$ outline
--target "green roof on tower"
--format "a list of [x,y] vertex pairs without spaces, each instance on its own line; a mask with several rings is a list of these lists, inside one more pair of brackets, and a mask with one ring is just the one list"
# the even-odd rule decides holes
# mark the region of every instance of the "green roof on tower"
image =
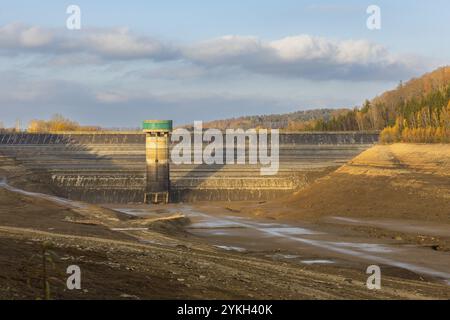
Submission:
[[173,127],[173,121],[171,120],[144,120],[143,123],[142,127],[144,131],[154,131],[171,132]]

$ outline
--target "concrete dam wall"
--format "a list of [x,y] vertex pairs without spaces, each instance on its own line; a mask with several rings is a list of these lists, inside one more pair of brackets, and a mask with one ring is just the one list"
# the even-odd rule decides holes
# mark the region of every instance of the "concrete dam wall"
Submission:
[[[13,158],[33,173],[45,179],[54,186],[60,196],[95,203],[142,203],[144,198],[146,179],[145,134],[131,133],[28,134],[0,134],[0,154]],[[378,135],[370,133],[353,133],[288,133],[280,134],[280,165],[278,173],[272,176],[260,176],[260,165],[248,165],[226,164],[222,165],[190,164],[177,165],[170,163],[170,199],[175,202],[257,200],[267,200],[294,192],[306,186],[313,179],[328,169],[338,167],[368,148],[378,141]]]

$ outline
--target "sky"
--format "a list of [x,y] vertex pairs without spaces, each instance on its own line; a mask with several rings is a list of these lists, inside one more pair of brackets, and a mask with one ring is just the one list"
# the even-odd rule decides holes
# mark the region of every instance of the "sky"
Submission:
[[[82,0],[62,1],[0,0],[0,121],[6,126],[13,126],[17,119],[25,126],[31,119],[47,119],[58,113],[84,124],[126,128],[136,127],[145,119],[172,119],[178,124],[248,115],[279,113],[318,108],[336,108],[357,106],[404,81],[450,63],[449,22],[450,2],[446,0],[422,1],[417,0],[371,1],[234,0],[220,1],[203,0],[129,1]],[[66,11],[69,5],[77,5],[81,11],[81,30],[69,30],[65,24],[70,15]],[[366,22],[370,15],[366,11],[371,4],[380,7],[381,29],[368,29]]]

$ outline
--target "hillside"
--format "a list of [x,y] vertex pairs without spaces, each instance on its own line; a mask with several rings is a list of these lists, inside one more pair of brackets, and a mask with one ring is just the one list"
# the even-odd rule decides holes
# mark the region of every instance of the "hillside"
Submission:
[[423,96],[425,96],[437,91],[446,89],[450,84],[450,66],[446,66],[433,71],[418,78],[414,78],[404,84],[402,82],[396,89],[388,91],[374,98],[371,102],[371,104],[383,104],[389,107],[393,108],[405,100],[419,99]]
[[401,82],[397,88],[383,93],[371,100],[366,100],[360,108],[350,109],[319,109],[302,111],[286,114],[280,114],[256,116],[250,116],[209,122],[204,126],[222,129],[233,128],[275,128],[288,131],[380,131],[387,128],[381,138],[386,142],[450,142],[450,67],[446,66],[417,78],[412,79],[405,83]]
[[443,67],[404,83],[400,83],[396,89],[385,92],[370,101],[366,100],[362,107],[347,112],[331,119],[319,119],[314,126],[314,130],[325,131],[381,130],[388,128],[382,135],[382,140],[386,142],[450,142],[450,67]]
[[303,131],[306,130],[312,130],[312,127],[316,120],[323,119],[327,121],[342,114],[348,113],[349,109],[313,109],[311,110],[306,110],[283,114],[262,115],[252,116],[247,116],[236,118],[212,121],[204,124],[204,128],[215,128],[223,130],[231,128],[240,128],[244,129],[257,128],[267,128],[287,130],[292,130],[294,131],[299,130]]
[[378,145],[364,152],[336,171],[324,177],[317,180],[308,187],[289,198],[278,202],[269,203],[255,211],[262,215],[265,211],[269,216],[276,210],[278,217],[297,219],[315,219],[327,216],[339,216],[375,218],[390,218],[441,222],[450,223],[450,146],[442,144],[394,144],[392,145]]

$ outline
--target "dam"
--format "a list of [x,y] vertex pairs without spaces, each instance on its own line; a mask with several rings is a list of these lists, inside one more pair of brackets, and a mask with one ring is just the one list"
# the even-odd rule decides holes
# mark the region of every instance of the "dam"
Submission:
[[[13,159],[28,170],[40,181],[51,185],[57,195],[71,199],[95,203],[141,203],[145,201],[148,188],[146,152],[146,133],[132,132],[82,132],[78,133],[0,133],[0,155]],[[344,132],[306,132],[302,133],[280,133],[279,170],[277,174],[272,176],[260,176],[260,165],[240,164],[227,165],[185,164],[177,165],[170,162],[170,191],[168,195],[170,202],[269,200],[298,191],[328,170],[335,169],[378,142],[378,133]],[[171,142],[168,148],[169,152],[174,146]]]

